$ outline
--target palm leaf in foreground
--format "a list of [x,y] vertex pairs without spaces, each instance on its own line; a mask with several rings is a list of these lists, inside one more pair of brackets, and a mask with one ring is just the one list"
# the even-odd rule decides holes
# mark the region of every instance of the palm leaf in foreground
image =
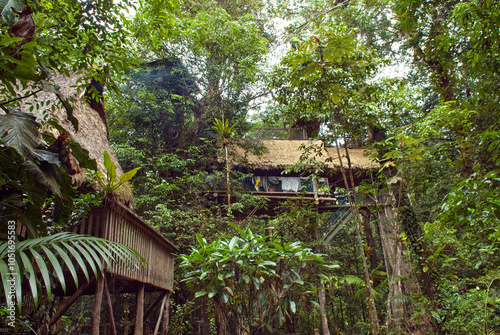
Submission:
[[81,270],[85,275],[87,281],[89,281],[88,267],[97,278],[99,272],[103,273],[105,269],[111,270],[112,262],[121,267],[140,269],[146,262],[135,250],[115,242],[92,236],[82,235],[67,232],[63,232],[52,235],[18,242],[15,249],[16,261],[14,265],[15,270],[11,271],[8,264],[9,250],[7,241],[0,242],[0,276],[3,284],[4,292],[9,292],[8,280],[11,279],[11,273],[15,273],[16,300],[19,309],[22,304],[22,279],[26,277],[33,297],[35,308],[38,304],[40,290],[45,290],[49,299],[51,298],[54,273],[62,289],[66,292],[66,279],[63,272],[64,266],[70,272],[74,283],[78,287],[77,269]]

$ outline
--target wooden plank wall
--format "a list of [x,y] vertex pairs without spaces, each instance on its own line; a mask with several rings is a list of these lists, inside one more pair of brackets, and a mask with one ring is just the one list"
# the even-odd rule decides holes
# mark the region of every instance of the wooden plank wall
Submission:
[[112,270],[114,274],[143,283],[153,285],[162,289],[172,290],[173,285],[174,256],[172,253],[176,248],[128,209],[121,205],[112,203],[102,207],[94,208],[82,222],[74,231],[81,234],[96,236],[120,243],[137,251],[147,262],[143,269],[128,268],[114,264]]

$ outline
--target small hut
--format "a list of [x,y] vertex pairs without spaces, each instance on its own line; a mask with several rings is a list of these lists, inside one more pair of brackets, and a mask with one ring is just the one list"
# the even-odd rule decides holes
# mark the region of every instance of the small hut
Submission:
[[[294,140],[262,140],[263,144],[268,151],[260,155],[249,153],[240,148],[235,148],[234,163],[235,168],[246,173],[252,173],[253,177],[247,178],[244,182],[244,189],[259,193],[284,193],[295,194],[299,193],[312,194],[316,196],[325,196],[335,193],[335,189],[339,187],[345,187],[341,172],[341,162],[346,171],[349,165],[345,148],[338,148],[324,145],[322,141]],[[365,154],[364,149],[349,149],[350,166],[355,172],[356,177],[355,184],[365,177],[362,173],[377,166]]]
[[[124,245],[137,251],[147,262],[143,269],[128,269],[114,264],[112,268],[105,269],[104,276],[100,275],[89,282],[86,282],[84,272],[78,273],[79,283],[85,283],[77,288],[74,284],[70,273],[65,273],[68,285],[64,294],[61,289],[56,292],[61,296],[68,296],[49,321],[49,327],[56,324],[67,311],[83,294],[96,294],[91,319],[91,335],[99,335],[100,327],[101,302],[104,294],[108,314],[110,334],[116,334],[116,327],[113,314],[113,304],[111,294],[128,293],[136,293],[136,304],[133,335],[144,335],[144,321],[160,304],[160,309],[155,334],[158,334],[160,324],[162,324],[162,334],[167,334],[169,297],[173,287],[174,253],[178,250],[175,246],[138,216],[131,209],[133,203],[131,189],[126,185],[123,191],[99,207],[93,208],[86,218],[73,229],[74,232],[104,238]],[[89,152],[89,156],[97,161],[98,171],[105,172],[103,153],[106,150],[116,165],[118,176],[124,174],[109,143],[107,122],[102,98],[97,100],[90,100],[86,97],[92,85],[102,93],[103,86],[94,81],[90,82],[88,86],[78,90],[80,76],[76,75],[67,76],[59,75],[53,78],[54,90],[46,89],[23,100],[22,110],[33,114],[40,120],[54,117],[64,129],[69,132],[70,137]],[[59,99],[71,103],[73,116],[78,122],[78,131],[68,119],[66,110],[60,107]],[[146,311],[144,304],[144,292],[161,292],[156,301]],[[85,171],[79,170],[73,175],[74,183],[81,184],[85,182]],[[51,106],[58,106],[54,110]],[[56,138],[60,134],[54,134]]]
[[[350,172],[348,179],[349,188],[359,185],[363,179],[370,178],[369,170],[379,166],[368,157],[363,149],[348,149],[329,146],[318,140],[296,139],[296,135],[293,139],[269,140],[261,140],[267,151],[261,155],[253,154],[238,147],[233,149],[233,168],[252,176],[244,179],[243,188],[255,195],[270,199],[264,209],[254,210],[259,214],[275,215],[276,209],[286,201],[309,201],[314,202],[315,211],[328,213],[323,224],[323,243],[329,243],[333,238],[352,217],[352,213],[349,195],[338,192],[339,188],[347,188],[342,174],[342,167],[347,171],[350,167],[354,181],[350,181]],[[225,197],[224,191],[218,191],[214,193],[218,197]]]

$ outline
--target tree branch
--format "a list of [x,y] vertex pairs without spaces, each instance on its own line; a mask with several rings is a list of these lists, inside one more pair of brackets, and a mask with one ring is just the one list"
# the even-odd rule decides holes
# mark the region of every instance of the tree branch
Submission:
[[2,102],[1,101],[0,106],[3,106],[9,104],[13,102],[27,98],[36,94],[42,91],[44,89],[40,89],[38,90],[33,92],[27,95],[22,97],[18,97],[14,99],[8,101]]

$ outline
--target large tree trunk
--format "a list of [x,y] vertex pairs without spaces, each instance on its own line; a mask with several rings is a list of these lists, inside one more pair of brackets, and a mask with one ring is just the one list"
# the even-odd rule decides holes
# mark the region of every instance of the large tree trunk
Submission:
[[[389,285],[388,302],[387,307],[388,307],[386,323],[388,329],[398,329],[402,331],[414,328],[417,326],[410,321],[411,317],[415,311],[413,305],[406,300],[403,296],[409,296],[413,294],[420,294],[421,290],[412,268],[411,261],[405,252],[406,248],[400,238],[401,228],[391,206],[387,204],[387,196],[382,195],[378,198],[382,207],[378,213],[379,222],[382,247],[383,248]],[[427,328],[426,322],[419,322],[418,329]]]
[[[362,215],[364,231],[367,243],[368,248],[367,252],[369,257],[371,270],[375,270],[379,265],[378,258],[376,252],[376,247],[372,229],[370,223],[370,212],[367,208],[363,208],[360,210]],[[380,284],[380,279],[373,279],[373,286],[376,287]]]

